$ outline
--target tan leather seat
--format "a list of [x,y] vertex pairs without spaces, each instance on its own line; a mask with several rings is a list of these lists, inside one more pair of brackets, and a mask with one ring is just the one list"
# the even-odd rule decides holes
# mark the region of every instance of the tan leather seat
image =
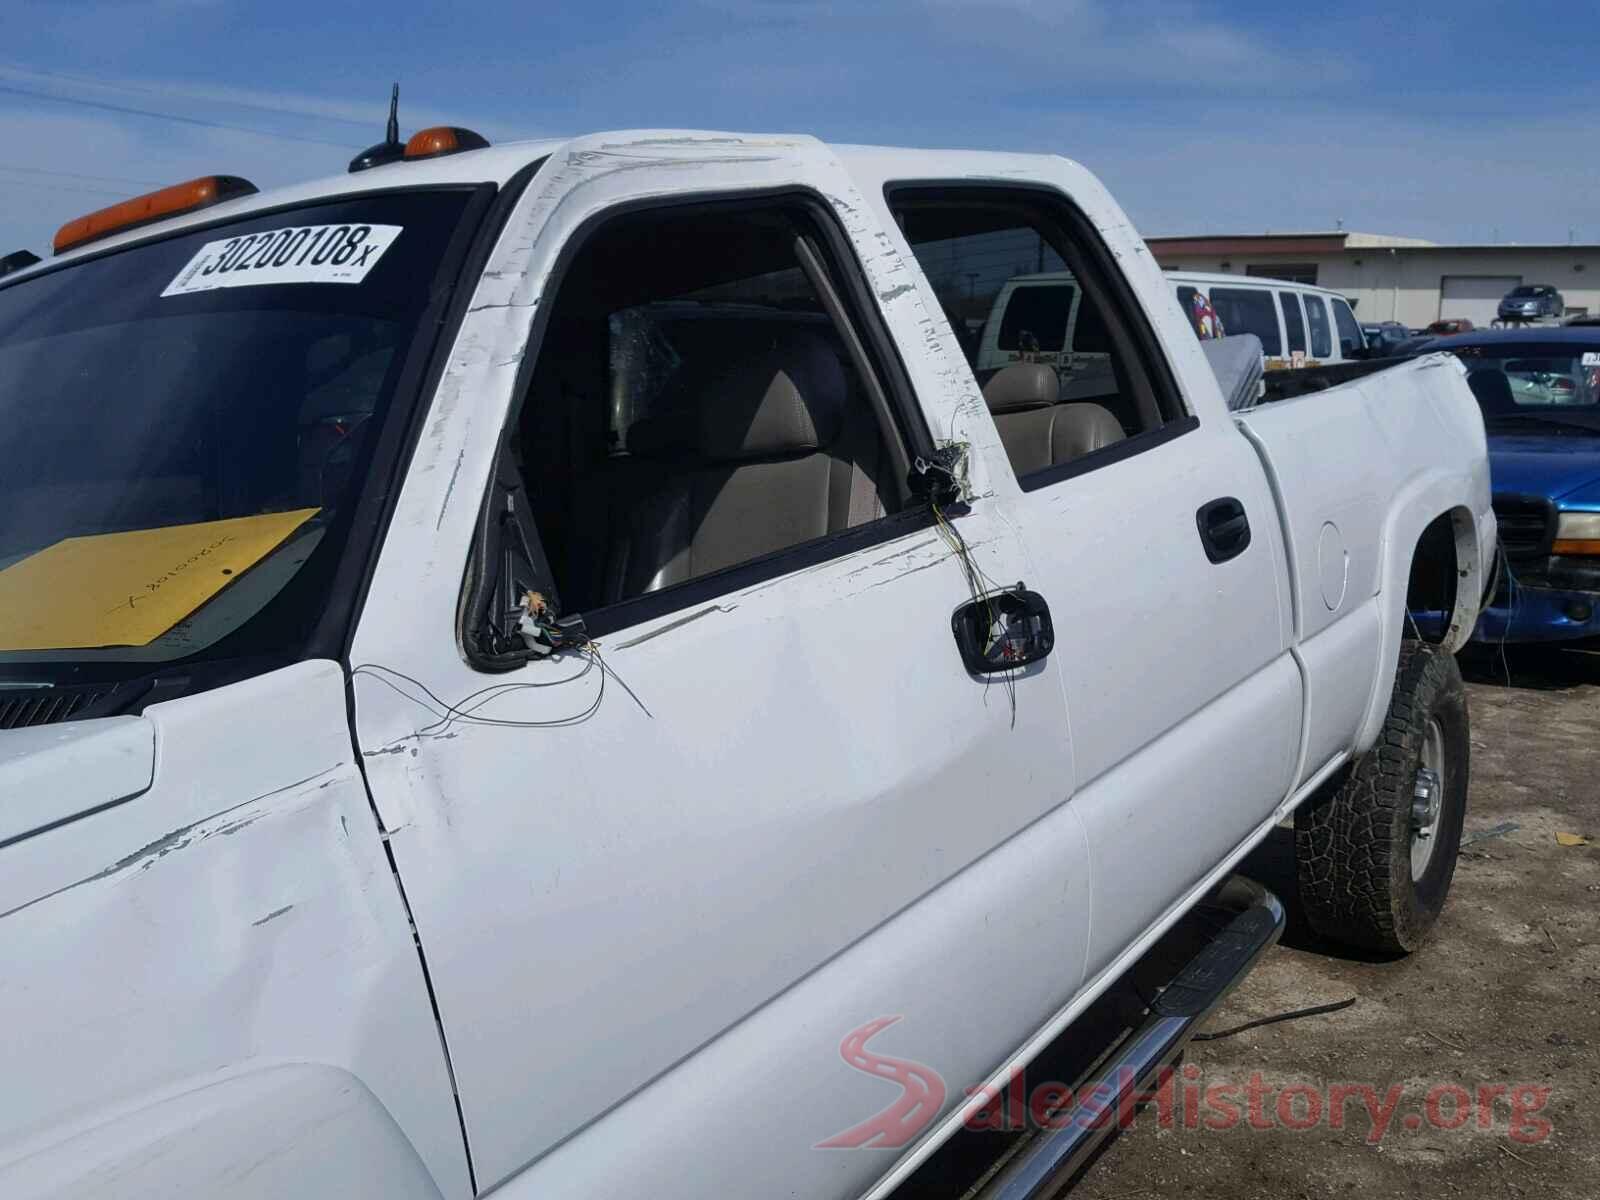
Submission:
[[984,397],[1018,477],[1069,461],[1125,438],[1122,426],[1107,408],[1093,403],[1059,403],[1059,382],[1054,368],[1040,364],[1017,364],[998,371],[984,389]]
[[727,346],[716,360],[685,364],[664,412],[634,426],[627,447],[636,459],[671,464],[661,486],[626,502],[608,558],[606,600],[612,603],[754,559],[872,518],[882,511],[875,484],[861,477],[876,471],[878,437],[857,426],[848,379],[838,356],[823,337],[808,331],[789,331],[752,346]]

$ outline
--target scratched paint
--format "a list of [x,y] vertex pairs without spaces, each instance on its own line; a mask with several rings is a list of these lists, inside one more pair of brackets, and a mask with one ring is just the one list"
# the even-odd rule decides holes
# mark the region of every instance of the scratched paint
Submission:
[[[150,789],[131,801],[0,849],[0,958],[26,974],[27,988],[0,988],[0,1023],[27,1034],[7,1041],[10,1078],[49,1082],[0,1090],[0,1195],[17,1200],[48,1194],[77,1194],[150,1160],[163,1139],[182,1145],[218,1106],[178,1104],[174,1096],[271,1062],[324,1065],[342,1114],[365,1105],[379,1124],[400,1129],[447,1198],[467,1200],[471,1189],[448,1073],[411,934],[358,770],[352,764],[342,670],[327,662],[304,664],[146,709],[160,751]],[[182,1185],[210,1195],[228,1194],[241,1169],[264,1157],[243,1129],[189,1163]],[[47,1144],[114,1118],[119,1134],[96,1141],[94,1154],[67,1158],[25,1153],[41,1136]]]

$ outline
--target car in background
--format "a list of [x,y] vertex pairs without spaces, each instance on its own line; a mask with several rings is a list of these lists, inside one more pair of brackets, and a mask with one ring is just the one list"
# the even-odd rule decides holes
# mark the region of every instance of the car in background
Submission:
[[1567,317],[1562,324],[1568,326],[1600,326],[1600,313],[1579,312]]
[[1470,318],[1458,317],[1441,319],[1430,324],[1422,331],[1426,334],[1437,336],[1445,336],[1465,333],[1473,331],[1476,327]]
[[[1558,327],[1485,331],[1428,341],[1420,352],[1447,352],[1457,357],[1468,370],[1468,383],[1478,400],[1487,432],[1492,489],[1504,566],[1495,592],[1480,618],[1473,637],[1490,643],[1563,641],[1600,636],[1600,326]],[[1438,614],[1416,614],[1420,625],[1438,621]]]
[[1197,293],[1206,295],[1224,334],[1252,333],[1261,339],[1266,370],[1335,364],[1365,357],[1366,339],[1347,299],[1337,292],[1309,285],[1268,278],[1221,273],[1169,271],[1164,274],[1173,285],[1181,308],[1190,313]]
[[1365,338],[1369,357],[1385,357],[1391,355],[1399,345],[1405,342],[1413,336],[1411,330],[1402,323],[1391,321],[1364,324],[1360,327]]
[[1560,318],[1565,312],[1564,296],[1554,287],[1549,285],[1521,285],[1509,292],[1499,303],[1497,314],[1501,321],[1528,321],[1548,317]]

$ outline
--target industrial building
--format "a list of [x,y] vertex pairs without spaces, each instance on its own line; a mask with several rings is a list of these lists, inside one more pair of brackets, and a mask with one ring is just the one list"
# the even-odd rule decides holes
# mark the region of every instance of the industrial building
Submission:
[[1336,290],[1349,298],[1361,322],[1396,321],[1417,329],[1441,318],[1466,317],[1481,327],[1495,321],[1499,299],[1520,284],[1550,284],[1563,293],[1567,314],[1600,311],[1600,244],[1508,244],[1444,245],[1419,239],[1342,231],[1315,233],[1150,237],[1147,243],[1163,268],[1264,276],[1309,283]]

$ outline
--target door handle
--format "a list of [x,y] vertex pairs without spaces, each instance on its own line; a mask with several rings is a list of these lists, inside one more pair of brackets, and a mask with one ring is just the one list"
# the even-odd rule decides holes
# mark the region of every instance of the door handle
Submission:
[[1247,515],[1242,503],[1235,497],[1222,497],[1202,505],[1195,515],[1201,542],[1210,562],[1218,564],[1238,556],[1250,545],[1251,533]]
[[1042,596],[1026,589],[1020,581],[1015,587],[990,593],[957,608],[952,617],[952,630],[964,663],[971,673],[982,675],[1012,670],[1044,659],[1054,647],[1054,631],[1048,605]]

